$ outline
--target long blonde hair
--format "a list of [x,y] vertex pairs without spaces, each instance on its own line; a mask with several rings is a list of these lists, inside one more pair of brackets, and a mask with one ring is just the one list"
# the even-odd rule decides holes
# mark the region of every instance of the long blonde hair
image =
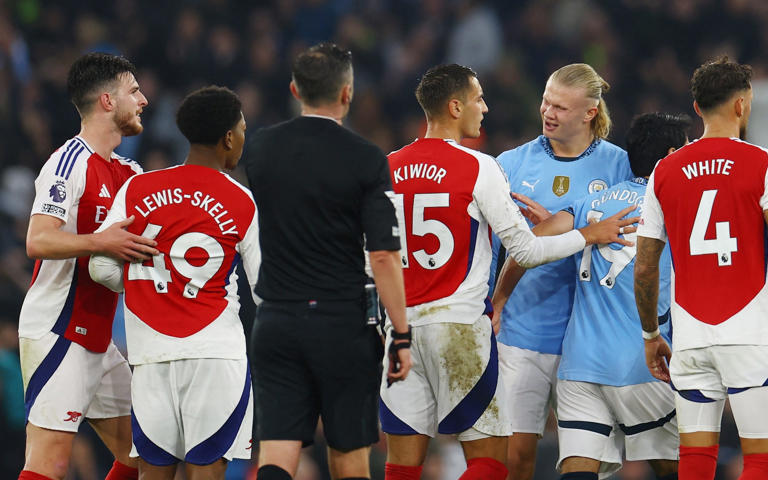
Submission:
[[590,65],[582,63],[575,63],[563,67],[557,70],[550,76],[550,80],[566,87],[581,87],[586,89],[586,97],[598,100],[597,113],[592,120],[590,125],[592,133],[598,138],[605,139],[609,135],[612,123],[607,105],[603,98],[603,94],[609,90],[610,86]]

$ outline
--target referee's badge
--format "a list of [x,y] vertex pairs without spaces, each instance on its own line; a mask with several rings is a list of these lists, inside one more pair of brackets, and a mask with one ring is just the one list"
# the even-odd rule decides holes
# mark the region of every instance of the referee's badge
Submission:
[[569,190],[569,186],[570,180],[568,176],[555,176],[553,181],[552,190],[556,196],[560,197],[566,194]]

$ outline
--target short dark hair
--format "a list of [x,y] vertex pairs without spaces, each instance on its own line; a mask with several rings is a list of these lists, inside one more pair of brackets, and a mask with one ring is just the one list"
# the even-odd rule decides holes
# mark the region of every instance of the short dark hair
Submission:
[[456,64],[433,66],[422,77],[415,91],[416,98],[424,111],[429,117],[439,113],[443,105],[458,94],[465,94],[470,85],[470,77],[477,77],[476,73],[471,68]]
[[706,111],[718,106],[732,97],[735,92],[751,89],[752,66],[745,64],[741,64],[730,61],[727,56],[721,56],[702,65],[696,69],[691,80],[691,92],[700,109]]
[[191,144],[215,145],[230,130],[240,121],[242,106],[240,99],[233,91],[227,88],[213,85],[199,89],[189,94],[183,101],[176,114],[176,122],[179,129]]
[[302,101],[311,106],[316,106],[335,101],[342,87],[347,82],[352,71],[352,55],[350,51],[344,50],[332,43],[325,42],[314,46],[298,55],[292,64],[292,77],[299,92]]
[[134,65],[124,57],[105,53],[96,52],[83,55],[74,62],[69,71],[67,81],[67,89],[71,100],[81,115],[88,113],[92,104],[98,99],[98,90],[104,88],[107,84],[117,81],[122,74],[129,73],[136,77],[136,70]]
[[637,116],[633,119],[626,136],[627,151],[631,168],[634,174],[639,177],[645,177],[651,174],[657,162],[666,156],[670,148],[679,148],[685,145],[688,137],[687,132],[691,125],[692,120],[689,116],[684,114],[674,115],[666,113],[653,112]]

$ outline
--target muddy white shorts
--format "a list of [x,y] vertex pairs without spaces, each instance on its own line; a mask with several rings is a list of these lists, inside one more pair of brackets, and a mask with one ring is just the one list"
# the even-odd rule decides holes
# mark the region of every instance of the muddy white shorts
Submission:
[[[383,432],[390,434],[422,434],[434,437],[437,433],[457,435],[460,441],[468,441],[495,436],[506,436],[511,434],[504,395],[499,372],[496,341],[488,316],[482,316],[473,324],[439,323],[413,327],[411,352],[413,367],[405,380],[387,387],[388,356],[384,360],[384,375],[380,391],[381,399],[380,418]],[[390,335],[387,341],[387,347],[392,340]]]
[[84,418],[111,418],[130,415],[131,387],[131,372],[127,362],[111,341],[105,353],[94,353],[54,332],[50,332],[38,339],[20,338],[20,354],[25,393],[26,420],[39,427],[60,431],[76,432]]
[[131,456],[139,456],[150,464],[158,466],[171,465],[181,461],[198,465],[208,465],[220,459],[251,458],[253,399],[251,381],[247,360],[215,359],[186,359],[159,363],[135,365],[132,389],[133,408],[132,417],[133,446]]

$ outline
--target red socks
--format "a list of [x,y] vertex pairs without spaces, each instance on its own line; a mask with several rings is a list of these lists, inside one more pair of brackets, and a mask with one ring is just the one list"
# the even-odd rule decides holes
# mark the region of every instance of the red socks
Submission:
[[394,464],[387,462],[385,466],[385,480],[419,480],[422,472],[422,466],[407,466]]
[[19,474],[18,480],[54,480],[43,475],[29,471],[24,470]]
[[680,445],[680,457],[678,475],[679,480],[710,480],[714,479],[717,463],[718,449],[718,445],[703,447],[689,447]]
[[744,468],[742,474],[739,478],[741,480],[760,480],[768,478],[768,453],[761,454],[754,454],[744,455]]
[[508,473],[506,466],[497,460],[487,457],[471,458],[467,462],[467,469],[458,480],[505,480]]
[[106,476],[105,480],[138,480],[138,469],[127,466],[115,460],[111,469]]

